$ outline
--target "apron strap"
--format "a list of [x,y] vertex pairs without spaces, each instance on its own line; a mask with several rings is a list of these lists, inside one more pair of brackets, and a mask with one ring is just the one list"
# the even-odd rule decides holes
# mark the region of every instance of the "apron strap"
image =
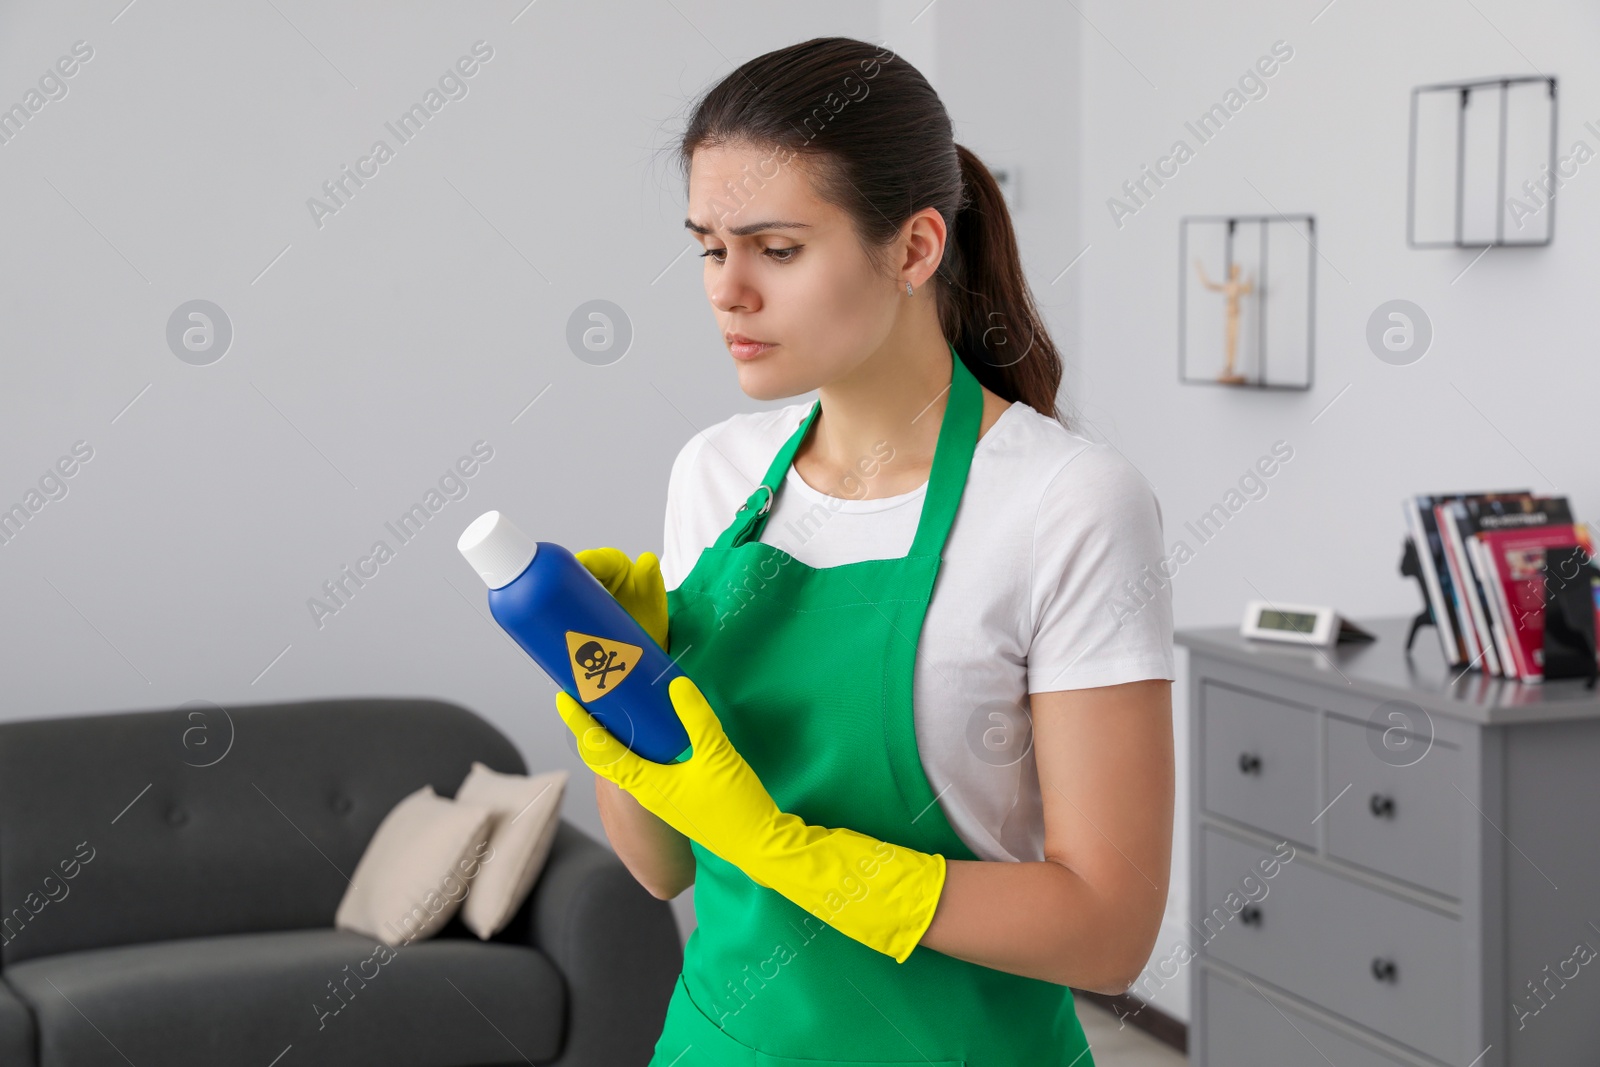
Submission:
[[940,555],[960,502],[981,423],[983,399],[981,386],[951,345],[952,377],[917,531],[909,555]]
[[[940,554],[954,520],[977,441],[983,406],[981,386],[951,345],[952,377],[918,527],[909,556]],[[819,398],[773,459],[761,483],[751,493],[714,545],[719,548],[735,547],[758,538],[795,454],[821,409]]]
[[751,493],[738,510],[734,520],[722,533],[714,545],[719,548],[735,547],[758,538],[782,481],[801,442],[820,411],[820,398],[813,403],[811,409],[774,458],[760,484]]

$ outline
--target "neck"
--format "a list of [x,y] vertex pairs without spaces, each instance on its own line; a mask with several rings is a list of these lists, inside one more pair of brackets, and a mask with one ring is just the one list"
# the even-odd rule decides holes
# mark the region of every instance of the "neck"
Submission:
[[815,467],[844,474],[864,469],[879,471],[871,477],[865,477],[866,491],[861,498],[882,497],[910,491],[925,481],[931,468],[953,372],[951,351],[939,331],[902,344],[885,346],[847,375],[818,388],[821,409],[801,451]]

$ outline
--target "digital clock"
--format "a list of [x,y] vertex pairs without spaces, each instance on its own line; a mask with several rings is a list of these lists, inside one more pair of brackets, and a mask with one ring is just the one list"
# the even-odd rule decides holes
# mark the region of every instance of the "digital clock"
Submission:
[[1252,600],[1247,603],[1240,632],[1243,637],[1274,640],[1325,647],[1341,641],[1371,641],[1374,635],[1339,615],[1332,607]]

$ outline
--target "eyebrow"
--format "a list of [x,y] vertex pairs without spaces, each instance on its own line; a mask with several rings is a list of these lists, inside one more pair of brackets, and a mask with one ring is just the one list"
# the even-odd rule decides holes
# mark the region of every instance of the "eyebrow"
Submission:
[[[800,229],[811,228],[808,223],[772,220],[746,224],[730,228],[729,233],[734,236],[744,236],[765,231],[781,229]],[[685,228],[696,234],[706,235],[714,232],[709,228],[695,223],[692,219],[685,218]]]

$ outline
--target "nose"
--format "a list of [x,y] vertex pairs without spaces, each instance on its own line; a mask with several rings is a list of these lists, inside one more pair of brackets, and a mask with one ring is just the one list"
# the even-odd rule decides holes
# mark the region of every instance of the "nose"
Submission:
[[727,313],[737,309],[748,311],[758,310],[761,302],[759,293],[749,279],[738,257],[730,250],[724,254],[724,263],[709,268],[715,274],[708,274],[706,288],[709,301],[716,310]]

